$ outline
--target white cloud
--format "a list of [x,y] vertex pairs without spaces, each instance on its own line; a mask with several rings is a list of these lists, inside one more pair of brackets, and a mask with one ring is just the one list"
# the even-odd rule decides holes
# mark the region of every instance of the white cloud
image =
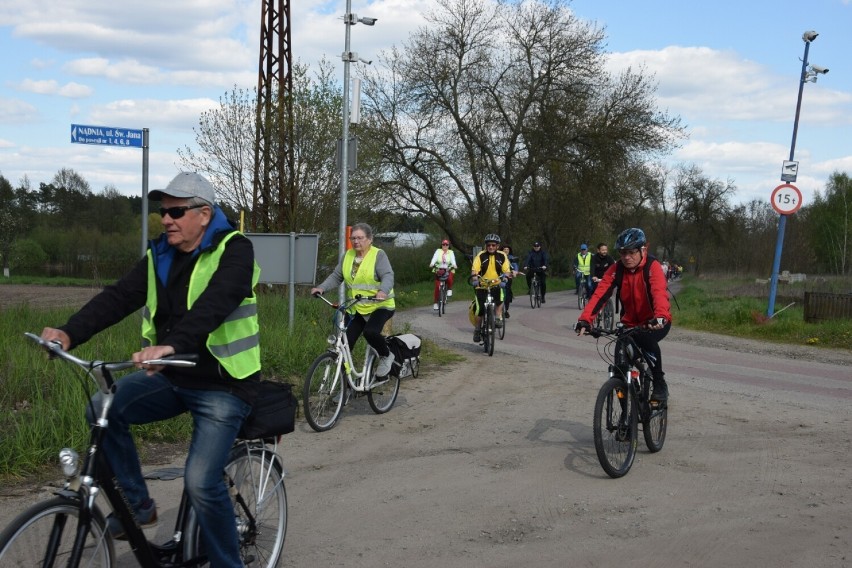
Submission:
[[131,128],[155,128],[175,131],[188,132],[196,125],[202,112],[218,106],[218,101],[206,98],[199,99],[169,100],[157,100],[153,99],[135,100],[130,99],[115,101],[89,109],[92,123],[97,124],[120,125]]
[[0,149],[11,148],[15,146],[16,145],[12,142],[7,140],[1,139],[0,140]]
[[0,97],[0,124],[17,124],[30,122],[38,116],[38,110],[31,104],[18,99],[12,99]]
[[72,82],[62,85],[54,80],[41,80],[25,79],[19,83],[17,87],[21,91],[44,95],[54,95],[69,98],[84,98],[90,96],[93,91],[90,87]]

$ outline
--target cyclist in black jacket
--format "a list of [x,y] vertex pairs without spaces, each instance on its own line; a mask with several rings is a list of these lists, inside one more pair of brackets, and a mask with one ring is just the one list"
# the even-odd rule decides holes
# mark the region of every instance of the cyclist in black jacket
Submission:
[[524,265],[528,287],[530,288],[533,272],[537,272],[539,277],[541,296],[541,302],[545,304],[546,284],[546,269],[549,264],[549,257],[548,252],[544,251],[540,242],[535,241],[532,248],[528,253]]
[[592,283],[590,291],[590,297],[594,292],[600,280],[603,276],[609,266],[615,263],[614,259],[608,254],[608,245],[602,242],[597,245],[597,253],[593,255],[591,262],[591,277]]

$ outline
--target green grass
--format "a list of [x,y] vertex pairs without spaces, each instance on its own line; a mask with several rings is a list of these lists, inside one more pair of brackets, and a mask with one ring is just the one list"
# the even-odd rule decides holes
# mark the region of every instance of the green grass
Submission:
[[852,320],[834,320],[816,323],[805,323],[802,297],[805,290],[816,290],[834,292],[850,289],[849,279],[821,280],[817,282],[790,284],[779,287],[774,316],[770,318],[765,317],[768,307],[768,290],[766,285],[755,283],[754,279],[713,277],[697,279],[686,277],[672,307],[673,318],[675,325],[693,329],[773,342],[847,349],[852,349]]

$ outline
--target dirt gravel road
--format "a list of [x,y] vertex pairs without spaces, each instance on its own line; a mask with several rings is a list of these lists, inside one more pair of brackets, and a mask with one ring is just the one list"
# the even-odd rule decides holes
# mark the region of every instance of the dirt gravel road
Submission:
[[[609,479],[595,456],[591,424],[595,395],[607,372],[592,338],[577,338],[569,330],[578,314],[573,293],[551,293],[542,309],[532,310],[519,301],[512,309],[506,336],[489,358],[472,341],[464,300],[455,299],[442,319],[426,308],[397,315],[397,326],[407,320],[413,331],[463,355],[466,361],[448,368],[427,367],[418,379],[404,380],[397,404],[387,415],[374,415],[363,398],[350,402],[334,430],[316,434],[303,422],[283,440],[282,455],[288,473],[289,525],[283,566],[397,567],[418,568],[450,567],[683,566],[850,567],[852,558],[852,354],[848,352],[772,345],[675,330],[662,346],[671,392],[668,435],[662,452],[650,455],[642,444],[632,471],[623,479]],[[164,514],[177,499],[178,482],[151,482]]]

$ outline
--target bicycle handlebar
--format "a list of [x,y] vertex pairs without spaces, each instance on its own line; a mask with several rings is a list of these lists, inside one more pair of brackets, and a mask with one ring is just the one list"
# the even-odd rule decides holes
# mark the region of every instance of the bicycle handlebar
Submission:
[[[56,357],[77,365],[82,368],[92,377],[103,392],[109,392],[112,382],[111,373],[124,370],[134,367],[137,363],[130,361],[107,362],[96,360],[89,361],[76,356],[63,349],[59,342],[43,340],[40,336],[30,332],[25,332],[25,336],[37,343],[48,352],[50,357]],[[163,358],[144,360],[140,364],[153,365],[159,365],[179,367],[194,367],[198,358],[196,354],[174,354]]]

